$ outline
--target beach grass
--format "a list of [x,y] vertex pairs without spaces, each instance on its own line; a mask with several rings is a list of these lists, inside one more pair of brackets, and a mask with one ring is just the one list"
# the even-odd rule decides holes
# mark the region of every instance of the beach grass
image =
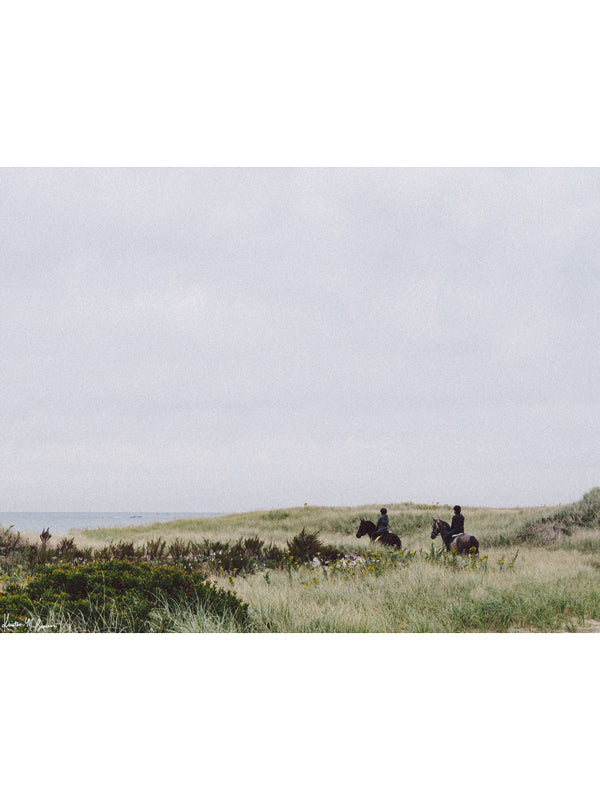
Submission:
[[[480,540],[480,554],[462,558],[447,554],[438,539],[433,543],[430,537],[433,518],[451,519],[450,506],[406,503],[388,505],[390,528],[403,539],[400,551],[355,536],[361,518],[376,518],[378,510],[368,506],[350,508],[311,506],[257,511],[218,517],[188,519],[128,528],[75,531],[71,537],[54,537],[50,542],[25,542],[11,529],[0,536],[0,592],[14,592],[15,582],[26,588],[31,575],[62,563],[75,572],[92,563],[133,562],[149,566],[170,565],[194,575],[202,574],[249,606],[242,630],[263,632],[491,632],[596,630],[600,617],[600,489],[592,489],[578,502],[559,506],[500,509],[465,507],[466,529]],[[177,603],[144,624],[146,630],[228,631],[241,629],[234,620],[213,617],[187,603],[178,609]],[[77,630],[77,619],[56,608],[51,629]],[[108,615],[107,631],[120,625]]]
[[[361,518],[377,519],[378,510],[372,506],[340,507],[307,506],[257,511],[206,518],[185,519],[149,525],[124,528],[104,528],[70,531],[78,545],[97,547],[116,541],[126,541],[141,544],[160,537],[168,542],[179,538],[188,541],[201,541],[205,538],[233,542],[241,538],[258,536],[268,544],[283,545],[303,528],[315,532],[328,544],[339,547],[351,544],[353,549],[364,549],[368,547],[367,541],[356,539],[355,535]],[[468,520],[468,530],[489,546],[511,544],[516,529],[557,512],[562,506],[497,509],[471,507],[462,509]],[[403,548],[412,549],[429,546],[432,518],[451,519],[453,513],[450,506],[404,503],[389,505],[390,529],[401,537]]]
[[222,581],[254,610],[256,630],[279,632],[499,632],[576,630],[600,618],[599,570],[591,564],[583,564],[575,551],[538,553],[520,550],[512,568],[507,566],[515,552],[498,550],[489,558],[485,569],[454,568],[443,562],[433,563],[418,558],[404,567],[376,570],[317,571],[303,565],[291,574],[251,575]]
[[[600,622],[600,489],[594,489],[575,504],[501,509],[465,507],[466,529],[480,540],[480,555],[461,558],[447,555],[430,537],[432,518],[451,519],[450,505],[402,503],[387,505],[391,530],[402,538],[402,550],[397,552],[355,535],[361,518],[377,519],[378,509],[371,506],[347,507],[305,506],[161,523],[140,527],[73,532],[77,545],[93,548],[128,543],[141,548],[161,540],[176,553],[186,543],[221,543],[233,547],[243,541],[263,542],[265,547],[286,548],[301,531],[313,532],[325,546],[339,549],[346,557],[332,562],[284,560],[273,569],[260,565],[252,569],[220,569],[211,577],[217,585],[234,592],[249,608],[251,624],[245,630],[288,633],[345,632],[506,632],[596,631]],[[233,631],[236,623],[216,620],[188,607],[179,614],[169,609],[169,629],[180,631]]]

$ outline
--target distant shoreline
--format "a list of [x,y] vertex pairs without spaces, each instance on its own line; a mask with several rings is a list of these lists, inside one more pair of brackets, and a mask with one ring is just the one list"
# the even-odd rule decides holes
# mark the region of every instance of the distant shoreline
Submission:
[[40,534],[44,529],[49,528],[51,535],[68,535],[72,531],[102,528],[126,528],[181,519],[187,519],[225,516],[228,512],[194,512],[190,511],[172,512],[146,512],[142,511],[104,512],[78,512],[74,511],[56,512],[43,511],[34,512],[0,511],[0,526],[8,529],[11,525],[14,530],[18,531],[25,535],[33,535]]

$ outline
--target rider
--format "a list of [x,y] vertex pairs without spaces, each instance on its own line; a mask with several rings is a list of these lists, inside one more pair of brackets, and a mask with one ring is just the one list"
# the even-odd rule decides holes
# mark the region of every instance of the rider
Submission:
[[464,517],[461,512],[461,508],[459,505],[455,505],[453,511],[454,509],[454,515],[452,519],[451,528],[447,533],[443,535],[444,540],[449,539],[454,536],[459,534],[464,533]]
[[389,519],[386,508],[380,508],[380,516],[377,522],[377,528],[376,533],[381,534],[389,531]]

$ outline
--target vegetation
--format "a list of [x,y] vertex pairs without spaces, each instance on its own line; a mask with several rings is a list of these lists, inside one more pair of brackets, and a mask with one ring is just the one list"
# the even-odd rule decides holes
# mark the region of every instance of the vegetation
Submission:
[[78,532],[68,537],[52,537],[48,542],[27,540],[12,529],[0,532],[0,614],[5,630],[109,631],[344,632],[491,632],[587,630],[600,626],[600,488],[592,489],[577,503],[549,508],[480,509],[463,507],[468,528],[481,542],[480,554],[463,558],[447,554],[439,542],[430,540],[432,517],[451,518],[451,506],[403,504],[388,505],[391,530],[402,537],[404,549],[397,551],[355,536],[361,517],[373,517],[378,509],[305,507],[172,522],[139,528]]
[[581,528],[596,529],[600,528],[600,488],[595,488],[583,496],[581,501],[556,509],[549,516],[543,516],[537,520],[528,521],[517,533],[515,537],[515,541],[542,544],[554,542],[572,536],[574,530]]
[[164,617],[170,614],[174,602],[179,611],[202,608],[204,614],[218,619],[231,618],[243,629],[248,626],[248,607],[231,592],[214,586],[198,573],[188,573],[175,566],[136,564],[126,561],[114,560],[107,563],[99,562],[82,565],[57,564],[37,566],[29,579],[23,582],[9,582],[0,596],[0,612],[5,620],[4,626],[19,631],[31,629],[31,620],[35,618],[35,628],[55,628],[91,631],[140,632],[167,630]]

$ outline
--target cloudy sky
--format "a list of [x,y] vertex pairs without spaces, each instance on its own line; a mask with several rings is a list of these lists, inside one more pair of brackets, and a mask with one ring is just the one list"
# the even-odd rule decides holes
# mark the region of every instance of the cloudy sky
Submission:
[[239,510],[304,504],[346,505],[406,501],[509,506],[569,502],[600,482],[599,331],[600,170],[594,169],[202,169],[13,169],[0,170],[0,239],[3,265],[2,396],[3,508],[15,510]]

